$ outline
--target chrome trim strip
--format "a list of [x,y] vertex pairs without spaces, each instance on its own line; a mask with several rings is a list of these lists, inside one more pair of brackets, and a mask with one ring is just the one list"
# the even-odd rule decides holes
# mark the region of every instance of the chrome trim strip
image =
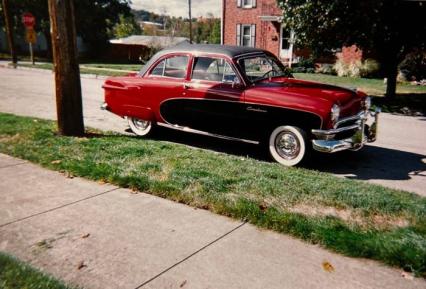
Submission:
[[157,125],[168,128],[181,131],[197,134],[212,137],[228,140],[233,141],[238,141],[246,143],[255,144],[259,144],[259,142],[255,141],[237,138],[225,136],[217,134],[214,134],[203,131],[192,129],[188,127],[184,127],[182,126],[169,124],[163,123],[158,122]]
[[101,104],[100,109],[103,110],[109,110],[108,104],[105,102]]
[[357,124],[346,127],[343,127],[335,129],[327,130],[321,130],[313,129],[312,132],[314,135],[319,136],[328,135],[332,135],[346,131],[356,129],[360,129],[361,125],[360,124]]

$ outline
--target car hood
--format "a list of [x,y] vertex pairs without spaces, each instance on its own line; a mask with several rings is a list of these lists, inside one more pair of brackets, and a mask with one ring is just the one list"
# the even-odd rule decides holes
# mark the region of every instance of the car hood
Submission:
[[325,116],[328,115],[333,104],[338,104],[341,108],[341,116],[346,116],[358,113],[361,109],[361,102],[365,95],[361,92],[352,89],[314,82],[295,79],[293,78],[273,78],[270,80],[265,80],[256,84],[246,91],[246,100],[249,102],[264,102],[273,105],[289,107],[321,114]]
[[266,80],[257,84],[256,87],[263,88],[278,92],[284,95],[297,95],[301,97],[311,98],[313,97],[321,99],[343,106],[358,96],[356,89],[352,89],[320,83],[289,78],[275,78],[270,80]]

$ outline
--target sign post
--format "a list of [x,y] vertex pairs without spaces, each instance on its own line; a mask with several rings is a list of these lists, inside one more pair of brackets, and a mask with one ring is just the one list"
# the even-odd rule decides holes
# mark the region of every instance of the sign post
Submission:
[[33,44],[35,44],[37,40],[37,35],[34,29],[36,22],[35,18],[31,13],[27,12],[22,15],[22,22],[26,28],[26,40],[28,44],[29,42],[29,49],[30,53],[31,61],[34,66],[35,63],[34,61]]

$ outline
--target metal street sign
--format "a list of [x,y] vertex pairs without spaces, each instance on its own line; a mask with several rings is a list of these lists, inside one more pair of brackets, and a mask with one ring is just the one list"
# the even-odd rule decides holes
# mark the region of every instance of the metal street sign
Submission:
[[27,12],[22,15],[22,22],[26,28],[32,28],[34,27],[36,22],[35,18],[31,13]]
[[37,39],[37,34],[35,30],[31,28],[26,30],[26,39],[27,43],[34,44],[36,43]]

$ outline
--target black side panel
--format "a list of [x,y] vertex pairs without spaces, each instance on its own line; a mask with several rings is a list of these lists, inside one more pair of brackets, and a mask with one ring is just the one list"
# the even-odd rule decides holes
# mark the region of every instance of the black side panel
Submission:
[[239,133],[239,128],[244,127],[245,119],[244,108],[244,104],[239,102],[207,100],[201,99],[174,99],[163,102],[160,108],[160,112],[163,118],[169,123],[189,127],[193,129],[204,131],[211,133],[236,137],[242,137],[243,134]]
[[321,119],[317,116],[309,113],[277,107],[254,104],[247,104],[236,101],[224,101],[201,99],[186,99],[180,98],[166,101],[161,104],[160,111],[161,115],[168,123],[216,134],[251,140],[260,140],[265,137],[276,127],[280,125],[294,125],[305,129],[308,134],[312,128],[321,128]]

